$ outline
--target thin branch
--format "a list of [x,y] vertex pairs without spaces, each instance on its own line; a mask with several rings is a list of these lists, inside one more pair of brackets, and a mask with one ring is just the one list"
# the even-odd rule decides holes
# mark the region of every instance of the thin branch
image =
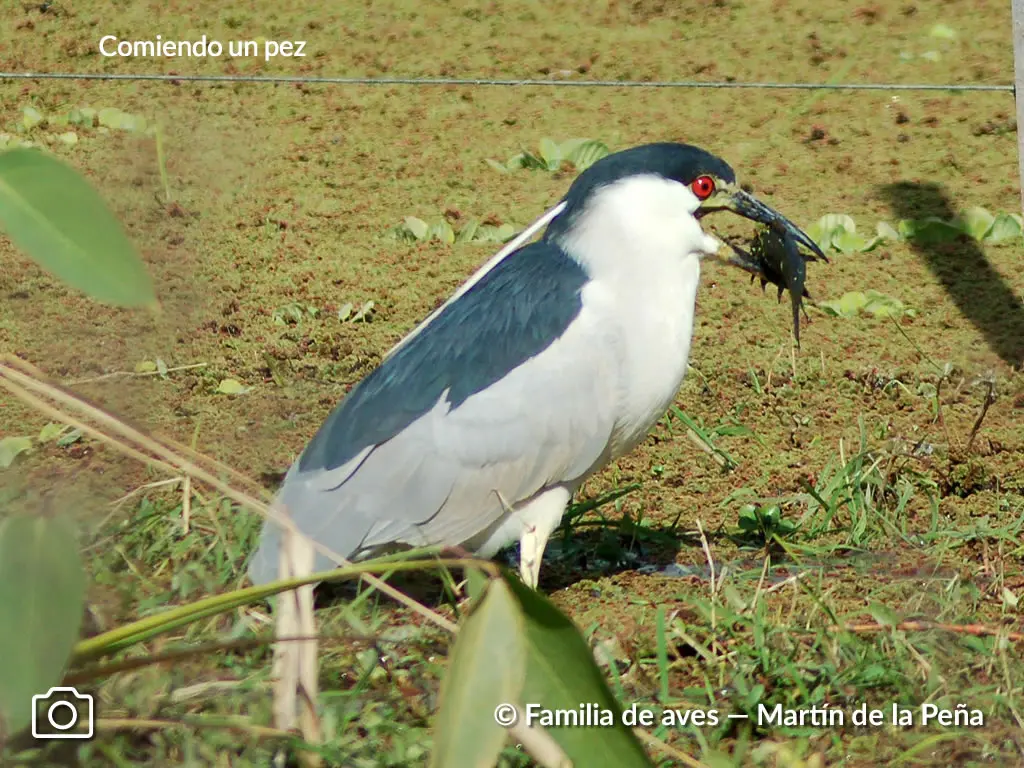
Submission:
[[98,382],[115,378],[125,377],[138,378],[149,377],[159,375],[165,375],[169,373],[206,367],[209,363],[199,363],[168,368],[162,371],[158,370],[138,372],[139,371],[117,371],[97,376],[71,380],[64,382],[65,385],[73,385]]
[[[213,487],[229,498],[286,528],[298,532],[290,518],[251,495],[237,489],[220,478],[215,472],[228,475],[246,485],[260,489],[261,496],[266,493],[257,483],[236,470],[166,438],[162,438],[163,444],[117,417],[90,403],[78,395],[53,384],[46,383],[43,374],[26,362],[5,354],[0,360],[0,385],[31,405],[65,423],[70,423],[99,440],[140,461],[163,468],[170,474],[187,474]],[[363,578],[374,587],[432,622],[453,633],[459,632],[457,625],[375,576],[364,574]],[[40,393],[59,403],[82,411],[121,437],[117,438],[76,418],[35,396],[32,392]],[[313,542],[314,548],[340,565],[350,565],[349,561],[318,542]],[[198,465],[199,460],[214,470],[210,471]],[[138,448],[149,450],[149,456]]]

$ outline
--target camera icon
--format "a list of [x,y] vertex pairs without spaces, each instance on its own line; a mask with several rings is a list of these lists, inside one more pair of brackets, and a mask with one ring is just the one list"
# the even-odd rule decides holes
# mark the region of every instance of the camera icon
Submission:
[[[32,697],[32,709],[31,730],[33,738],[44,739],[91,739],[94,732],[94,699],[92,695],[79,693],[74,687],[51,687],[45,695],[36,695]],[[84,716],[84,730],[71,732]]]

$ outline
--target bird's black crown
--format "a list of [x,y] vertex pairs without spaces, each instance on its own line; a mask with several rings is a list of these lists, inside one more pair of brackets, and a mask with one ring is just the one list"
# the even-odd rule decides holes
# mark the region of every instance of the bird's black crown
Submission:
[[567,229],[572,220],[582,209],[587,199],[599,188],[628,177],[647,174],[656,175],[688,185],[701,175],[710,175],[730,184],[735,183],[735,173],[730,165],[720,158],[698,147],[681,143],[664,142],[638,146],[605,156],[583,171],[574,181],[563,199],[566,204],[565,210],[550,224],[545,238],[552,238]]

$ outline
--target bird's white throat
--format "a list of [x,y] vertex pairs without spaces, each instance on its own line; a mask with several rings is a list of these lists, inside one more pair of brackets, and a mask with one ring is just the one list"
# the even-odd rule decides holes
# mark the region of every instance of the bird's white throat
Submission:
[[655,175],[639,175],[625,178],[596,190],[575,217],[570,227],[559,239],[558,244],[582,265],[594,279],[612,279],[621,275],[660,271],[663,266],[692,254],[699,257],[717,253],[720,244],[717,239],[704,233],[695,214],[700,202],[686,185]]
[[622,455],[642,439],[674,399],[687,370],[702,256],[716,253],[720,242],[704,233],[693,214],[699,201],[685,185],[656,176],[633,176],[614,183],[596,192],[558,244],[587,270],[592,280],[583,291],[584,311],[599,320],[622,356],[619,374],[620,421],[613,439],[612,455]]

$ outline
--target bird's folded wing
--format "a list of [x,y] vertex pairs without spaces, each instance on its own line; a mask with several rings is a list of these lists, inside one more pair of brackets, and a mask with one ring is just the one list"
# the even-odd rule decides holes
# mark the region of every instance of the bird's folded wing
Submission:
[[[301,531],[344,558],[365,549],[395,542],[413,545],[458,544],[489,527],[510,507],[545,487],[576,481],[605,460],[619,397],[615,339],[602,317],[583,302],[586,276],[553,245],[537,242],[510,256],[349,393],[289,472],[279,498]],[[258,584],[272,577],[277,549],[277,526],[268,522],[249,573]],[[316,569],[332,567],[330,560],[320,557]]]

